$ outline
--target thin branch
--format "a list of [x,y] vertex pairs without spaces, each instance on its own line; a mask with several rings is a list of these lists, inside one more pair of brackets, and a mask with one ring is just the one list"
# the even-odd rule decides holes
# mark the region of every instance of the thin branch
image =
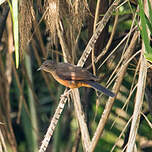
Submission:
[[89,150],[88,149],[90,144],[90,139],[88,130],[87,125],[85,121],[85,115],[83,111],[81,106],[80,97],[78,89],[73,89],[72,92],[73,96],[74,104],[76,114],[76,118],[77,117],[81,132],[82,138],[83,148],[85,152]]
[[4,152],[7,152],[7,148],[4,138],[5,140],[5,138],[2,133],[1,128],[0,130],[0,143],[1,147],[0,145],[0,150],[1,152],[3,148],[4,150]]
[[[57,124],[63,110],[66,102],[67,101],[67,97],[66,96],[62,96],[57,108],[55,112],[55,114],[54,114],[49,127],[47,131],[40,147],[39,152],[45,152],[46,149],[52,136]],[[66,92],[65,90],[64,94]],[[69,91],[71,91],[70,89]]]
[[81,137],[81,135],[80,128],[78,128],[74,142],[74,144],[72,148],[72,152],[77,152],[78,150]]
[[[96,7],[95,16],[93,28],[93,35],[95,33],[96,29],[96,27],[99,16],[100,2],[102,1],[98,0],[97,3]],[[92,62],[93,74],[96,75],[95,61],[95,48],[92,48],[92,53],[91,57],[92,55],[91,59],[92,57]]]
[[[112,107],[114,102],[115,98],[112,98],[110,97],[107,103],[101,118],[100,120],[97,128],[92,139],[92,141],[89,148],[89,152],[93,152],[98,141],[100,137],[103,132],[103,131],[105,124],[106,123],[110,113]],[[128,64],[126,64],[126,63],[131,56],[133,52],[137,39],[139,35],[139,32],[136,31],[134,34],[134,35],[131,41],[130,45],[126,51],[124,55],[124,58],[123,63],[121,67],[121,72],[120,74],[116,80],[116,81],[113,88],[113,92],[116,94],[118,93],[120,86],[126,71]]]
[[22,86],[20,83],[19,77],[16,70],[15,65],[13,58],[14,57],[11,57],[12,67],[14,75],[16,80],[17,86],[19,90],[20,96],[22,97],[24,106],[26,111],[29,117],[29,111],[28,107],[26,103],[26,100],[25,100],[23,91]]
[[118,15],[119,17],[118,12],[118,10],[116,10],[116,14],[113,27],[112,30],[109,40],[106,46],[101,53],[102,54],[98,54],[100,55],[96,58],[95,63],[97,63],[101,58],[101,57],[105,55],[105,54],[108,50],[112,42],[116,29],[118,20]]
[[145,114],[142,112],[141,113],[147,122],[151,129],[152,129],[152,124]]
[[6,62],[5,73],[6,81],[5,92],[6,104],[5,102],[6,106],[5,109],[6,111],[7,125],[9,129],[10,134],[10,138],[9,138],[11,145],[11,149],[15,152],[17,152],[17,144],[15,136],[13,129],[12,122],[10,114],[11,110],[10,99],[10,88],[12,80],[12,66],[11,59],[13,50],[14,52],[13,36],[13,32],[12,27],[13,27],[11,18],[11,14],[9,12],[8,17],[6,23],[7,30],[8,34],[8,50],[6,56]]
[[144,50],[141,51],[141,56],[140,58],[141,62],[139,74],[138,85],[137,89],[135,105],[133,114],[133,118],[131,126],[131,128],[129,136],[128,144],[126,152],[132,152],[134,148],[135,142],[135,140],[139,124],[141,108],[142,106],[144,96],[146,80],[147,71],[146,60],[144,57]]
[[[41,19],[39,23],[37,23],[35,12],[33,8],[32,1],[28,0],[29,6],[30,4],[30,9],[32,16],[33,20],[33,24],[35,28],[33,28],[37,30],[35,31],[34,32],[40,43],[39,44],[42,51],[43,57],[47,58],[46,57],[47,54],[45,53],[47,52],[44,45],[42,38],[41,32],[39,28],[40,27],[36,25],[39,25],[41,21]],[[31,36],[30,41],[32,38]]]
[[9,7],[8,3],[7,3],[3,5],[2,8],[2,14],[0,16],[0,44],[1,42],[2,37],[4,30],[4,29],[6,26],[6,21],[9,11]]
[[113,12],[116,8],[119,3],[120,0],[115,0],[106,13],[102,19],[98,24],[98,27],[97,27],[95,32],[89,41],[88,44],[85,49],[77,65],[79,66],[83,66],[89,55],[97,40],[100,34],[105,26],[109,20]]
[[64,32],[63,34],[64,30],[63,32],[63,26],[61,21],[58,22],[60,23],[56,23],[58,35],[62,49],[64,58],[65,61],[71,63],[72,59],[71,55],[70,54],[70,50],[69,50],[64,37]]
[[[134,27],[135,22],[137,14],[135,14],[133,20],[130,31],[129,32],[127,35],[129,35],[125,38],[127,38],[125,46],[123,50],[123,53],[121,54],[125,54],[124,53],[128,45],[129,40],[131,36],[131,34],[134,30],[134,29],[138,28],[136,26]],[[122,56],[118,64],[117,65],[117,66],[114,71],[111,75],[108,82],[106,83],[108,83],[113,76],[114,74],[117,70],[119,66],[122,62],[123,58],[123,55]],[[108,56],[99,67],[100,68],[106,61],[111,55],[114,51],[116,48],[115,48]],[[118,47],[120,43],[124,41],[123,40],[117,45]]]
[[121,132],[121,133],[117,139],[115,143],[110,152],[114,152],[113,151],[115,148],[119,140],[120,140],[128,126],[132,119],[132,117],[131,117],[126,124]]

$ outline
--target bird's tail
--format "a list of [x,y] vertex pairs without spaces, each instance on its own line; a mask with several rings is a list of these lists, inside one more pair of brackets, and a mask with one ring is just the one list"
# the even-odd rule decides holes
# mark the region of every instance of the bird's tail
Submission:
[[92,87],[92,88],[96,89],[101,92],[102,92],[107,95],[113,97],[115,96],[115,94],[106,88],[105,88],[98,83],[99,82],[91,81],[87,81],[86,83]]

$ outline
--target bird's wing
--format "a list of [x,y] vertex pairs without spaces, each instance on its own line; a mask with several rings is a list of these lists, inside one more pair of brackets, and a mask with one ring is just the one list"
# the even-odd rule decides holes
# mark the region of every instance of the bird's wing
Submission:
[[93,80],[95,81],[99,79],[85,69],[77,66],[66,63],[61,63],[57,65],[56,70],[57,75],[64,80]]

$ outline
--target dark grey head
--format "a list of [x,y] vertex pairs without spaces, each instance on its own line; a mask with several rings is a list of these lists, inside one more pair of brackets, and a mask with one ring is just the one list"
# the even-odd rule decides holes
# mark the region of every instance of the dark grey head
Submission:
[[56,68],[56,63],[54,61],[50,60],[45,60],[47,61],[44,61],[40,67],[40,68],[37,69],[39,70],[43,70],[47,72],[51,72],[55,70]]

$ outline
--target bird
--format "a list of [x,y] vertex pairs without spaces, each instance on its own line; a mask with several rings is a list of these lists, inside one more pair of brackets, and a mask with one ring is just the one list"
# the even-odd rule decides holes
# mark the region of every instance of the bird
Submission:
[[92,88],[101,92],[102,92],[108,96],[113,97],[116,95],[108,89],[104,87],[97,82],[99,79],[91,73],[86,69],[79,66],[74,65],[69,63],[60,62],[56,63],[55,61],[51,60],[47,60],[42,63],[42,64],[38,69],[38,70],[42,70],[51,74],[54,78],[57,81],[61,84],[71,89],[76,88],[85,87]]

